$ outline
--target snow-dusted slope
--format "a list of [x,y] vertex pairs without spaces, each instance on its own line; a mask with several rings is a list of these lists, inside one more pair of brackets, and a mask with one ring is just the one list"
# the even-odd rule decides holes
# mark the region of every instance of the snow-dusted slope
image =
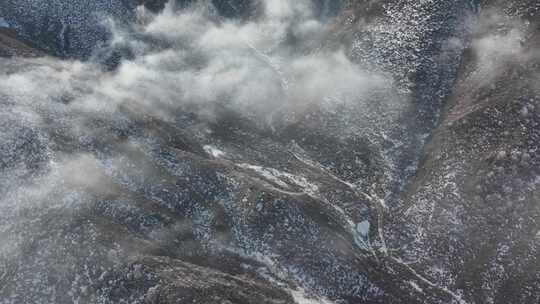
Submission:
[[[158,13],[164,1],[145,1],[146,9],[128,1],[23,1],[3,1],[1,15],[28,41],[61,57],[92,58],[83,62],[49,57],[0,59],[0,303],[461,303],[536,303],[539,296],[536,255],[538,236],[537,96],[538,68],[537,6],[534,1],[489,2],[453,1],[354,1],[344,2],[296,0],[234,1],[203,1],[192,7],[170,5]],[[98,23],[104,15],[114,21]]]

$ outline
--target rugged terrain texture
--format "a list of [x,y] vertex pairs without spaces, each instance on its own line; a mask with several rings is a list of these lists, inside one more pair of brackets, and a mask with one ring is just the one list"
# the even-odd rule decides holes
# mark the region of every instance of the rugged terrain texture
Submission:
[[[432,276],[439,272],[438,276],[464,292],[465,298],[474,303],[532,303],[540,301],[540,285],[538,253],[539,245],[539,183],[540,163],[538,151],[540,142],[539,109],[539,73],[540,3],[533,1],[484,2],[479,18],[480,25],[472,35],[471,50],[467,50],[451,97],[443,113],[440,124],[434,131],[430,143],[426,146],[424,158],[404,197],[407,208],[403,211],[408,227],[415,231],[416,236],[408,251],[412,258],[421,260],[421,267]],[[492,49],[488,43],[496,44]]]
[[[327,25],[312,38],[301,38],[314,22],[299,27],[289,16],[277,20],[290,25],[275,45],[243,40],[242,58],[254,58],[245,69],[263,66],[240,84],[267,83],[276,87],[266,104],[225,102],[201,103],[206,95],[181,95],[198,102],[178,101],[186,70],[204,75],[216,55],[232,58],[235,38],[218,31],[233,23],[243,30],[265,13],[259,1],[213,1],[208,23],[200,23],[196,15],[155,17],[164,7],[164,1],[7,1],[0,4],[0,15],[11,29],[0,28],[0,57],[0,303],[501,303],[540,303],[540,266],[537,255],[540,243],[540,158],[540,2],[523,0],[509,1],[313,1],[311,18]],[[307,68],[295,56],[315,58],[318,51],[329,55],[316,67],[335,76],[314,83],[327,90],[349,80],[348,75],[368,92],[348,103],[347,95],[331,94],[319,102],[304,103],[297,99],[316,99],[322,94],[316,86],[309,86],[308,94],[298,95],[300,72],[288,72],[288,66]],[[342,67],[343,62],[369,72],[371,82]],[[197,44],[215,21],[218,34],[205,41],[210,47]],[[230,76],[219,62],[214,85]],[[178,24],[202,30],[184,35]],[[181,12],[190,5],[180,0],[175,8]],[[106,14],[116,21],[100,24]],[[36,51],[20,41],[31,41]],[[260,96],[249,91],[250,100]]]

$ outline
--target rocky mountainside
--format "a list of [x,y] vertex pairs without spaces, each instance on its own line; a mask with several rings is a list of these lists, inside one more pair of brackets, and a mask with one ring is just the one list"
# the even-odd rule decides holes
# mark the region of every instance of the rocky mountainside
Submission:
[[444,110],[440,124],[434,131],[430,143],[426,146],[423,160],[405,195],[404,223],[415,235],[407,254],[424,262],[421,267],[431,275],[443,268],[446,273],[439,278],[462,290],[471,303],[534,303],[540,301],[540,285],[538,253],[540,237],[539,222],[539,165],[538,152],[540,141],[539,110],[539,73],[540,3],[533,1],[514,2],[494,1],[484,4],[471,43],[471,48],[467,51],[451,96]]
[[540,140],[540,2],[531,0],[332,1],[328,0],[261,0],[167,1],[153,0],[77,1],[8,0],[0,3],[0,141],[0,303],[17,303],[535,303],[540,302],[540,205],[540,160],[537,153]]

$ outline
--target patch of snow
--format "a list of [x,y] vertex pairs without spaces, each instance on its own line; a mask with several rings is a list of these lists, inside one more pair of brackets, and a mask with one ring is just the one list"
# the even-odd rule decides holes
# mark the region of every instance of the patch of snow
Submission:
[[370,225],[369,221],[365,220],[357,224],[356,227],[357,232],[363,237],[365,238],[369,235]]
[[254,171],[258,173],[260,175],[267,180],[272,182],[284,188],[289,188],[289,186],[279,178],[280,175],[278,170],[271,168],[266,168],[259,166],[247,164],[239,164],[238,166],[245,169],[249,169]]
[[304,290],[292,290],[291,288],[290,292],[296,304],[334,304],[328,300],[319,298],[309,297]]
[[222,151],[213,146],[209,145],[205,145],[203,148],[205,151],[206,152],[211,155],[215,158],[220,158],[225,156],[225,152]]
[[7,21],[2,17],[0,17],[0,27],[10,27],[9,23],[7,23]]
[[408,284],[415,290],[421,293],[424,293],[423,289],[415,282],[413,281],[408,281]]
[[283,188],[290,189],[290,185],[293,185],[299,187],[307,194],[311,195],[315,195],[319,191],[318,186],[311,183],[304,177],[295,175],[272,168],[267,168],[259,166],[247,164],[239,164],[238,166],[242,168],[252,170],[256,172],[264,178],[269,181],[270,181]]

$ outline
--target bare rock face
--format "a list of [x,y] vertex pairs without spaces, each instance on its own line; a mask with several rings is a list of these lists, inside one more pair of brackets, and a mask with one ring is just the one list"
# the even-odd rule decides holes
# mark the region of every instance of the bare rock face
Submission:
[[[0,70],[0,303],[424,303],[540,303],[539,224],[540,144],[540,16],[537,1],[269,1],[213,1],[185,12],[184,2],[163,12],[165,1],[7,1],[0,4],[2,15],[14,30],[0,29],[0,58]],[[58,57],[87,58],[86,62],[45,57],[20,59],[41,54],[18,40],[14,32]],[[96,11],[118,17],[114,27],[96,24]],[[136,5],[146,5],[145,20],[137,20]],[[115,64],[102,64],[113,57]]]

